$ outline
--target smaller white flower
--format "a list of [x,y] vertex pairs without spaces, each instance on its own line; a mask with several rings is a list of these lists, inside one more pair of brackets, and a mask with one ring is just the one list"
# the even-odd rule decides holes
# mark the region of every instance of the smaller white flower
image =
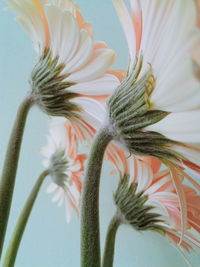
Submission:
[[66,219],[69,223],[71,216],[71,211],[74,210],[79,214],[80,199],[82,184],[83,171],[84,167],[84,162],[86,158],[86,154],[77,154],[77,140],[75,136],[72,132],[72,128],[68,125],[66,119],[56,118],[51,120],[49,127],[49,134],[47,138],[48,142],[46,146],[41,149],[41,153],[43,154],[45,158],[43,162],[44,166],[49,169],[52,181],[47,190],[48,193],[55,193],[52,201],[57,203],[59,206],[64,205],[66,210]]

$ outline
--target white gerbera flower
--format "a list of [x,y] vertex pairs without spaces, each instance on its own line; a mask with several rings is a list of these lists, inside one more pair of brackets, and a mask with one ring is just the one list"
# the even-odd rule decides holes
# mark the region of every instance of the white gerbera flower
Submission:
[[21,23],[32,39],[37,52],[39,56],[39,60],[32,73],[30,81],[32,89],[32,94],[35,101],[44,111],[50,115],[57,116],[63,116],[79,122],[79,128],[83,125],[83,119],[88,124],[94,126],[93,121],[102,116],[102,106],[100,102],[108,97],[119,83],[118,77],[118,72],[108,70],[115,60],[115,53],[103,42],[94,42],[93,34],[91,25],[85,21],[78,6],[74,4],[71,0],[61,1],[39,0],[7,0],[12,10],[18,14],[17,20]]
[[43,162],[44,166],[48,168],[52,181],[47,190],[50,193],[54,192],[55,194],[52,200],[53,202],[57,202],[60,207],[63,203],[66,209],[66,216],[67,222],[69,222],[72,208],[78,213],[79,213],[80,198],[82,186],[82,182],[84,166],[84,162],[86,158],[86,154],[79,154],[77,151],[77,140],[66,120],[61,118],[55,118],[50,121],[49,127],[49,134],[47,138],[48,142],[46,146],[41,149],[41,152],[45,158]]
[[132,9],[128,9],[123,0],[114,0],[115,6],[123,26],[129,47],[130,57],[130,69],[134,64],[136,57],[142,53],[143,60],[138,79],[146,72],[149,64],[151,65],[151,73],[154,78],[148,98],[151,111],[156,110],[167,112],[165,116],[154,123],[144,128],[144,130],[160,133],[169,139],[178,142],[170,147],[171,149],[181,154],[186,164],[194,169],[200,169],[200,151],[199,147],[200,141],[200,84],[194,73],[193,62],[190,51],[194,45],[200,41],[200,34],[196,27],[197,17],[196,6],[193,1],[177,0],[149,1],[151,0],[134,0],[130,1]]

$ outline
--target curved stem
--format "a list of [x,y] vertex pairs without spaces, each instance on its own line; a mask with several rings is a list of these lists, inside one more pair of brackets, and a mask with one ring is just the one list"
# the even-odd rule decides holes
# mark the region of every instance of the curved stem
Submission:
[[23,135],[26,120],[28,112],[33,104],[31,97],[27,97],[21,104],[18,110],[16,118],[10,138],[5,158],[2,175],[0,183],[0,257],[1,257],[7,226],[10,210],[12,199],[15,182],[15,179],[17,170],[18,162],[20,151]]
[[83,187],[81,209],[81,267],[100,267],[101,263],[100,256],[100,245],[99,222],[99,192],[100,178],[103,160],[104,153],[109,142],[112,140],[113,136],[109,132],[108,128],[102,128],[97,135],[92,147],[90,154],[85,178]]
[[49,173],[48,170],[44,170],[46,171],[42,172],[35,184],[28,198],[22,211],[20,215],[13,233],[7,249],[2,267],[14,267],[15,262],[17,254],[21,241],[24,232],[29,218],[36,199],[42,184],[45,179]]
[[114,256],[115,244],[116,234],[119,227],[121,223],[121,221],[117,215],[115,215],[112,219],[109,225],[106,237],[106,241],[105,244],[103,260],[102,267],[112,267],[113,265]]

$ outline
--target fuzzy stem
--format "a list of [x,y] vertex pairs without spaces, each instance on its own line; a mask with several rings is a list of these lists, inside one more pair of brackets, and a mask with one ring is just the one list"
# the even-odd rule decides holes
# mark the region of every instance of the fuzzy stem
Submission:
[[33,103],[32,97],[26,97],[21,104],[18,110],[15,122],[12,131],[8,145],[4,163],[2,175],[0,183],[0,258],[1,256],[4,242],[10,210],[15,183],[15,179],[17,170],[20,151],[24,130],[26,119],[29,111]]
[[99,221],[99,194],[100,178],[102,166],[103,161],[104,153],[108,144],[112,139],[113,137],[107,128],[102,128],[97,135],[92,147],[90,154],[85,178],[83,188],[81,208],[81,267],[100,267],[101,263],[100,256],[100,244]]
[[43,182],[49,173],[49,172],[50,171],[46,170],[45,171],[41,173],[41,174],[37,180],[29,196],[21,213],[18,220],[13,233],[7,249],[2,267],[14,267],[15,262],[17,254],[22,238],[24,232],[29,218],[39,191]]
[[121,224],[121,220],[120,219],[116,214],[112,219],[109,225],[106,237],[106,241],[105,244],[103,260],[102,267],[112,267],[113,265],[114,256],[115,246],[116,234],[118,229]]

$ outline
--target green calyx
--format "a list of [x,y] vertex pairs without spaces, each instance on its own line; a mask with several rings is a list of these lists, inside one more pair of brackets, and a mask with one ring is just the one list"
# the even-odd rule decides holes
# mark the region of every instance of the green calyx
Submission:
[[126,145],[130,152],[135,154],[152,156],[160,158],[177,158],[174,152],[170,150],[170,146],[173,142],[162,135],[158,133],[144,131],[144,128],[150,125],[157,123],[168,115],[168,112],[157,110],[152,110],[150,101],[149,99],[152,92],[155,87],[156,81],[150,64],[149,69],[140,79],[139,77],[142,68],[143,60],[141,56],[140,59],[137,59],[132,71],[116,90],[109,100],[108,104],[110,121],[114,130],[115,137]]
[[74,117],[79,117],[79,113],[81,112],[81,108],[76,104],[69,101],[78,96],[78,94],[72,92],[68,89],[75,83],[65,81],[68,75],[63,75],[62,72],[65,66],[64,64],[58,64],[58,58],[52,58],[52,54],[49,50],[44,52],[44,54],[39,59],[33,70],[31,75],[30,82],[32,89],[32,94],[36,103],[38,104],[43,111],[49,115],[54,116],[62,116],[70,119]]
[[60,149],[61,150],[57,150],[51,157],[50,160],[49,173],[54,183],[61,187],[65,188],[65,184],[68,178],[68,176],[66,172],[69,166],[69,163],[66,157],[66,155],[65,151]]
[[152,230],[162,233],[166,232],[164,230],[158,223],[162,221],[159,214],[152,212],[153,207],[147,204],[148,196],[143,195],[143,192],[137,193],[137,183],[130,183],[129,176],[125,175],[123,179],[120,180],[118,187],[114,195],[114,200],[117,207],[117,213],[121,220],[121,224],[127,224],[131,226],[135,229],[141,231]]

